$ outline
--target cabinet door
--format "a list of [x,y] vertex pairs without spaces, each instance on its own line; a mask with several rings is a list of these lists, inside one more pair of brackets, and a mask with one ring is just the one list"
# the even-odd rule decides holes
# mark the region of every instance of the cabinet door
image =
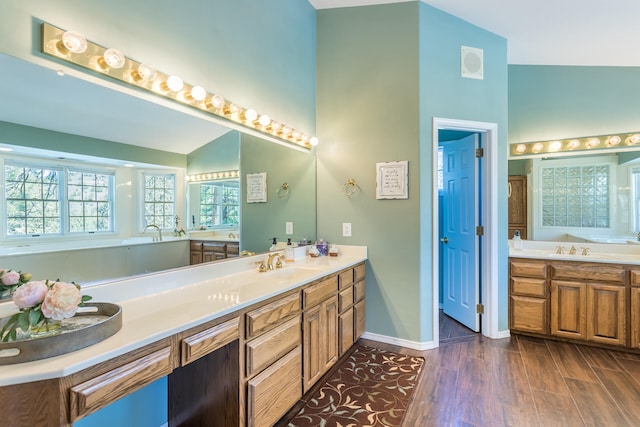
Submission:
[[354,342],[358,340],[358,338],[364,334],[365,330],[366,316],[365,303],[366,299],[363,299],[354,305]]
[[192,265],[199,264],[203,262],[202,253],[202,242],[197,242],[191,241],[190,244],[190,264]]
[[338,302],[337,295],[334,296],[315,306],[307,310],[303,315],[304,369],[304,392],[307,392],[312,385],[337,361],[338,355]]
[[596,342],[614,345],[624,346],[626,343],[626,319],[625,286],[591,283],[587,285],[587,339]]
[[526,176],[509,176],[508,181],[509,190],[508,193],[508,218],[509,228],[513,230],[519,229],[522,238],[526,239],[527,211],[527,199]]
[[203,262],[209,262],[218,260],[226,258],[226,243],[210,242],[205,242],[203,245]]
[[579,339],[586,339],[587,334],[586,327],[586,284],[581,282],[559,281],[551,281],[551,334],[556,336]]
[[337,295],[330,298],[322,304],[324,313],[323,324],[324,353],[323,358],[324,364],[323,373],[333,366],[338,359],[338,299]]
[[353,345],[354,341],[354,311],[353,306],[339,316],[339,345],[340,357]]
[[631,323],[630,331],[631,341],[631,347],[636,349],[640,349],[640,288],[631,288],[631,295],[630,293],[631,301],[631,315],[630,319]]

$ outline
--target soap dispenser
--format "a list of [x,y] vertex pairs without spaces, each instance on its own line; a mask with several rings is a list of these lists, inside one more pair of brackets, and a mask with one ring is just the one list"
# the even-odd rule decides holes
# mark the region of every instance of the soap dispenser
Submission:
[[276,251],[278,250],[277,243],[277,239],[278,238],[274,237],[272,239],[272,245],[269,250],[272,251]]
[[513,249],[516,250],[522,250],[523,244],[522,246],[522,241],[520,236],[520,232],[519,230],[515,230],[514,232],[513,241]]
[[285,260],[288,261],[294,261],[295,255],[294,257],[294,252],[293,245],[291,239],[292,238],[288,238],[287,245],[285,249]]

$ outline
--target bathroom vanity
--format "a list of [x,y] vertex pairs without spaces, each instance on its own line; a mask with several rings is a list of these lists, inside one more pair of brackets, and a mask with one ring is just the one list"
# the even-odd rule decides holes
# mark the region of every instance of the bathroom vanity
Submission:
[[[203,264],[82,289],[95,300],[119,304],[123,311],[123,327],[114,336],[87,348],[52,358],[20,364],[0,366],[0,399],[3,403],[3,426],[35,425],[44,426],[68,425],[163,377],[168,376],[168,425],[270,426],[281,418],[302,396],[353,344],[364,331],[365,313],[365,273],[366,247],[341,247],[340,257],[300,258],[280,269],[259,273],[255,262],[265,260],[265,255],[237,258],[224,263]],[[0,317],[10,313],[9,303],[0,304]]]
[[511,250],[509,261],[509,326],[512,333],[520,333],[595,345],[640,351],[640,254],[633,253],[635,249],[618,248],[606,244],[604,248],[593,245],[590,255],[571,254],[557,254],[554,250],[526,249],[519,251]]

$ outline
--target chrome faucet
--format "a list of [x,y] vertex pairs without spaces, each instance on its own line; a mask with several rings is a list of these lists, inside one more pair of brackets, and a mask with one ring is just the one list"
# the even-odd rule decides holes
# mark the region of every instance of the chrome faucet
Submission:
[[572,245],[569,251],[569,255],[575,255],[576,253],[576,249],[575,245]]
[[152,228],[157,230],[158,234],[158,236],[154,236],[153,239],[154,243],[156,241],[162,241],[162,232],[159,226],[158,226],[154,224],[148,224],[150,225],[147,225],[143,228],[142,233],[144,233],[147,229]]
[[274,253],[271,253],[268,258],[267,263],[267,268],[271,270],[275,269],[274,268],[273,262],[277,257],[276,265],[275,263],[275,268],[281,268],[283,267],[282,260],[282,254],[278,252]]

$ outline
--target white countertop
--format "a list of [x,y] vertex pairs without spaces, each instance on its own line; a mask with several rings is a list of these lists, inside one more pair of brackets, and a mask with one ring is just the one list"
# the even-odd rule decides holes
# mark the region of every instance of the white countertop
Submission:
[[[509,257],[543,259],[569,261],[590,262],[640,265],[640,245],[636,244],[603,244],[562,242],[536,241],[522,240],[523,245],[522,249],[514,249],[512,239],[509,242]],[[558,245],[563,247],[563,254],[556,254]],[[576,249],[576,254],[569,254],[570,249],[574,245]],[[583,248],[588,248],[588,255],[581,255]]]
[[[260,302],[366,260],[368,255],[366,247],[340,246],[340,257],[302,257],[280,269],[259,273],[255,264],[259,260],[266,259],[266,254],[239,258],[223,262],[197,265],[83,288],[83,293],[93,296],[93,302],[109,302],[121,305],[123,325],[120,331],[100,343],[67,354],[31,362],[0,366],[0,386],[66,376],[99,363],[152,343],[182,331]],[[0,318],[18,311],[12,302],[0,303]]]

